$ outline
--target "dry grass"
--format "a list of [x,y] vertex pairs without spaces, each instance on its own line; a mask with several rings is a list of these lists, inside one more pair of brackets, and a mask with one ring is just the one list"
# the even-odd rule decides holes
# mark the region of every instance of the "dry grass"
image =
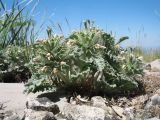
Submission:
[[141,47],[136,47],[134,51],[134,53],[138,56],[143,56],[145,62],[150,62],[157,59],[160,59],[160,48],[151,48],[145,49]]

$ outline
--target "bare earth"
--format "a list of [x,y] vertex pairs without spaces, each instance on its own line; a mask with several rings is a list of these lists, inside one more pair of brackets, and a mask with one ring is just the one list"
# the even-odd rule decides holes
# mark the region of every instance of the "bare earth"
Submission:
[[5,106],[4,110],[6,111],[10,110],[14,111],[21,117],[23,116],[25,107],[26,107],[25,105],[28,97],[35,97],[38,95],[36,94],[31,94],[27,95],[23,94],[24,86],[24,84],[22,83],[0,83],[0,103],[4,103],[3,105]]

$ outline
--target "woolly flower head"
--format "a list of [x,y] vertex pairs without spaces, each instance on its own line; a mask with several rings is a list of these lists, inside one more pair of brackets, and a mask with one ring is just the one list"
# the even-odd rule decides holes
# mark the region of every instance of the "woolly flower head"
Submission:
[[119,49],[120,47],[120,45],[118,44],[114,46],[116,47],[114,48]]
[[122,55],[125,54],[125,51],[121,50],[123,51],[120,51],[121,56]]
[[58,73],[58,69],[56,68],[54,68],[52,72],[53,74],[57,74]]
[[52,56],[51,53],[47,53],[46,58],[47,56],[48,61],[49,59],[50,61]]
[[141,57],[138,57],[139,60],[143,61],[143,56],[139,56]]
[[44,44],[48,42],[48,41],[49,40],[45,39],[43,40],[42,41],[43,45]]
[[60,65],[66,65],[66,62],[62,61],[61,60]]
[[42,72],[46,72],[47,70],[47,66],[45,66],[40,69]]
[[32,59],[33,63],[37,63],[40,59],[40,56],[38,56]]
[[70,39],[69,39],[66,44],[67,46],[71,46],[76,42],[74,40]]
[[98,49],[105,49],[106,47],[99,44],[95,44],[95,48]]

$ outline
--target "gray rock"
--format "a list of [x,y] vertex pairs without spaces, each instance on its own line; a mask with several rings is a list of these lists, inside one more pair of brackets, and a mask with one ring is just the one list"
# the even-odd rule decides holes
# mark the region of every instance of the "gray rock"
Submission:
[[151,118],[145,120],[160,120],[159,118],[155,117]]
[[160,96],[157,94],[155,94],[155,95],[151,97],[152,106],[153,105],[160,105]]
[[153,61],[150,63],[151,67],[152,70],[156,71],[160,71],[160,59],[156,59],[158,60]]
[[148,109],[154,106],[159,105],[160,105],[160,96],[157,94],[156,94],[152,96],[145,106],[145,109]]
[[143,110],[145,110],[144,115],[145,117],[147,113],[149,116],[149,113],[152,118],[154,116],[155,117],[159,116],[160,118],[160,96],[157,94],[156,94],[152,96],[148,101],[144,108],[146,108]]
[[[75,104],[75,105],[68,103],[66,97],[63,97],[59,98],[59,101],[54,102],[50,101],[48,98],[37,98],[33,100],[28,100],[27,104],[27,108],[30,109],[31,109],[37,112],[42,112],[42,110],[38,111],[35,108],[35,106],[43,106],[47,107],[53,105],[57,105],[59,109],[60,112],[54,116],[58,120],[62,119],[71,120],[118,120],[116,113],[115,113],[111,107],[106,106],[105,102],[106,102],[102,97],[96,96],[97,97],[93,97],[91,101],[92,102],[92,106],[86,105],[79,105]],[[46,112],[45,110],[44,112]],[[28,114],[30,114],[29,112]],[[27,120],[26,118],[25,120]]]
[[67,103],[67,98],[65,97],[61,98],[60,99],[60,100],[54,104],[58,105],[60,111],[63,111],[65,109],[63,108],[69,105],[68,101]]
[[74,105],[68,104],[68,106],[65,106],[62,112],[62,113],[67,119],[72,120],[114,120],[114,117],[113,116],[106,113],[105,110],[101,109],[102,108],[93,107],[85,105]]
[[112,108],[114,111],[120,118],[125,119],[126,119],[126,116],[124,116],[123,112],[124,114],[124,109],[122,107],[116,106],[112,106]]
[[63,117],[62,118],[70,120],[117,120],[117,116],[115,112],[113,111],[111,107],[106,106],[105,102],[106,102],[103,98],[99,96],[96,96],[91,98],[91,106],[87,105],[77,105],[68,103],[66,98],[65,97],[61,98],[60,99],[59,101],[54,104],[57,104],[60,110],[61,115],[59,115]]
[[134,120],[135,117],[134,112],[134,108],[132,107],[127,107],[129,108],[125,108],[124,112],[123,112],[126,117],[126,120]]
[[48,111],[54,113],[52,114],[56,114],[60,112],[59,107],[58,108],[57,104],[54,103],[47,98],[45,97],[41,98],[29,99],[28,100],[26,104],[26,106],[29,110],[30,109],[38,111]]
[[21,120],[17,113],[16,113],[12,111],[6,111],[4,117],[4,119],[2,120]]
[[150,72],[151,68],[151,64],[147,64],[144,66],[145,70],[149,70]]
[[50,101],[47,97],[44,97],[40,98],[32,98],[34,99],[28,98],[27,100],[26,107],[30,109],[31,107],[36,106],[42,106],[40,105],[46,106],[50,106],[48,105],[53,104],[51,100]]
[[55,115],[55,118],[58,120],[69,120],[63,115],[61,114],[63,113],[59,113]]
[[23,120],[56,120],[55,116],[54,115],[52,112],[44,111],[36,111],[29,109],[26,110],[25,119]]
[[99,96],[95,96],[91,98],[91,100],[92,106],[99,107],[103,107],[101,108],[105,107],[106,107],[106,106],[105,102],[107,101],[103,100],[105,99]]
[[116,116],[116,114],[111,107],[110,107],[106,105],[107,101],[103,98],[100,96],[95,96],[91,98],[91,106],[101,108],[104,110],[105,110],[106,113],[111,114],[115,116]]

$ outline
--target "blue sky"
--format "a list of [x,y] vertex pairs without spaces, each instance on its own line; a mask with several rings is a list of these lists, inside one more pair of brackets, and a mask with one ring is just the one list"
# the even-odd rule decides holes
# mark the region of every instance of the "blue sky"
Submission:
[[[86,19],[89,19],[95,21],[95,25],[103,29],[108,32],[112,32],[118,40],[122,36],[129,36],[130,39],[124,43],[124,45],[131,46],[135,45],[139,45],[145,47],[160,47],[160,0],[40,0],[40,1],[33,15],[33,17],[38,27],[43,21],[45,23],[42,31],[40,35],[41,38],[45,37],[46,31],[45,33],[45,28],[47,25],[56,25],[58,22],[62,26],[63,32],[65,35],[69,32],[69,28],[66,23],[65,18],[67,18],[69,22],[71,29],[74,30],[79,29],[80,22]],[[4,0],[7,6],[11,4],[10,0]],[[59,29],[54,29],[55,32],[60,33]]]

